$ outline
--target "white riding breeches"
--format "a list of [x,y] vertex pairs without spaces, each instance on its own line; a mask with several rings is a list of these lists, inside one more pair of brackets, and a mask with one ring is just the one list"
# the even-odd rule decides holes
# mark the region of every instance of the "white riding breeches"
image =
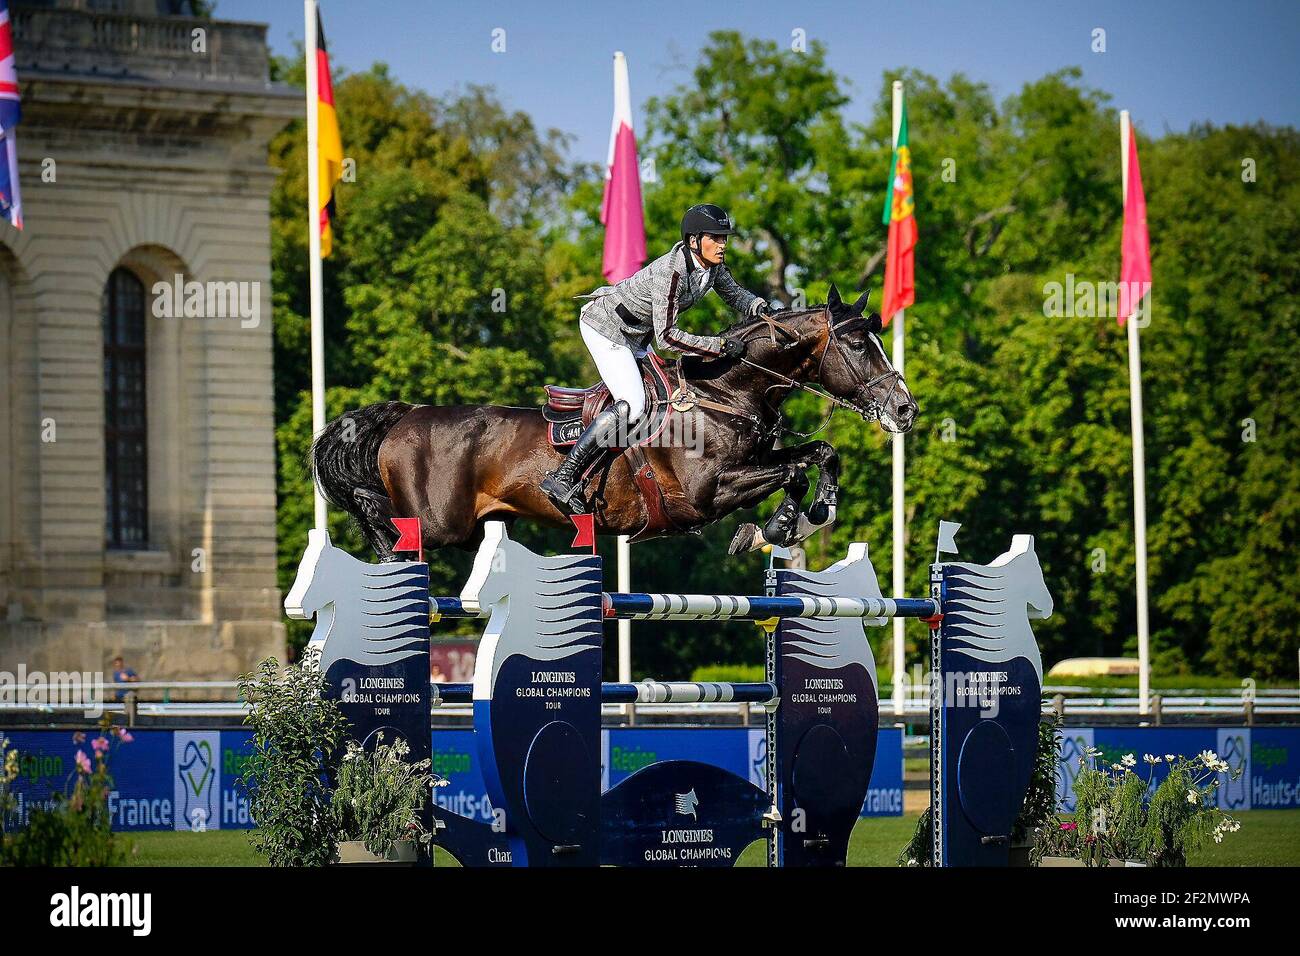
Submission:
[[629,408],[629,425],[637,422],[645,413],[646,405],[643,381],[638,362],[639,355],[625,345],[608,339],[595,329],[584,323],[580,323],[580,329],[583,340],[593,359],[602,380],[609,389],[614,401],[625,401]]

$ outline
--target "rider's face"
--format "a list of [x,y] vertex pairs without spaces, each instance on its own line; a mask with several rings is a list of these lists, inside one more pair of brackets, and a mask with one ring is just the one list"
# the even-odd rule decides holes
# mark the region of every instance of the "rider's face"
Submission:
[[699,240],[700,256],[709,267],[722,263],[725,259],[725,254],[728,236],[720,235],[702,234]]

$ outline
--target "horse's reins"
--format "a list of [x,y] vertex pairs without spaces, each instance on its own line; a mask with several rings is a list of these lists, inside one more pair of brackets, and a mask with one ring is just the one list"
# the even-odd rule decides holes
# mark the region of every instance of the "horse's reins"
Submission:
[[[811,393],[829,402],[836,407],[841,407],[872,420],[879,418],[882,410],[881,403],[872,400],[865,410],[861,407],[827,392],[794,379],[742,356],[740,361],[781,381],[784,385]],[[821,382],[826,356],[833,341],[840,355],[839,331],[852,331],[866,322],[862,317],[856,316],[838,324],[832,323],[830,310],[826,309],[827,337],[818,360],[817,381]],[[862,378],[847,360],[844,366],[854,381],[860,394],[864,394],[891,378],[895,379],[889,394],[893,393],[901,379],[900,373],[892,369],[868,381]],[[764,316],[763,321],[767,323],[772,341],[776,346],[776,329],[781,330],[796,340],[800,337],[795,330],[771,316]],[[833,407],[821,427],[808,434],[814,434],[826,425],[834,411]]]
[[[808,392],[831,403],[833,407],[818,428],[808,433],[799,433],[787,428],[787,432],[806,438],[825,428],[837,407],[843,407],[869,420],[879,419],[882,409],[881,403],[872,400],[866,410],[847,401],[741,356],[739,361],[781,381],[781,385],[770,386],[777,389],[783,385]],[[731,406],[702,397],[687,386],[679,362],[677,366],[678,388],[668,401],[677,411],[685,411],[694,405],[746,420],[758,435],[763,433],[762,421],[758,417]],[[834,341],[838,355],[840,348],[837,332],[843,326],[866,323],[859,315],[838,324],[832,323],[830,310],[826,308],[827,337],[818,361],[817,381],[822,381],[822,370],[830,345]],[[869,381],[863,380],[849,362],[845,362],[845,367],[854,379],[860,393],[868,393],[871,389],[892,377],[894,381],[889,394],[893,393],[902,376],[893,369]],[[796,330],[769,314],[760,318],[767,326],[773,345],[781,347],[776,335],[778,330],[796,342],[800,337]]]

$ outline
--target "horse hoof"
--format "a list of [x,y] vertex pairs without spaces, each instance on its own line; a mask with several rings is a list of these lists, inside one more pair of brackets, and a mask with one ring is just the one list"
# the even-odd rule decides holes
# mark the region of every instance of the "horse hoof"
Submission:
[[730,544],[728,554],[735,555],[756,550],[765,544],[761,530],[754,523],[742,523],[738,528]]

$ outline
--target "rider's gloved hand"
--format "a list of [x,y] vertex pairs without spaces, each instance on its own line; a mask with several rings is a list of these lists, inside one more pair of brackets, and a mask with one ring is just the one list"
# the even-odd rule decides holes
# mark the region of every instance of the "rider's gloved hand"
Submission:
[[721,354],[722,358],[730,360],[740,358],[745,354],[747,347],[747,342],[738,338],[728,338],[723,340],[723,349]]
[[758,317],[763,315],[770,314],[770,307],[766,300],[759,298],[753,302],[750,308],[750,313],[751,317]]

